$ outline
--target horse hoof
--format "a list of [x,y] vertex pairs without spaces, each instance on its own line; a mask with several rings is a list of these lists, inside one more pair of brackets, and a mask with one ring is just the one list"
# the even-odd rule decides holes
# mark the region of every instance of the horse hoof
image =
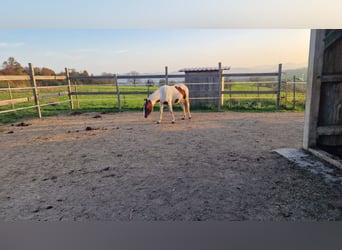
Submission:
[[170,122],[173,124],[175,124],[175,121]]
[[182,119],[183,120],[185,120],[184,116]]
[[157,124],[160,124],[162,122],[158,121],[157,120]]

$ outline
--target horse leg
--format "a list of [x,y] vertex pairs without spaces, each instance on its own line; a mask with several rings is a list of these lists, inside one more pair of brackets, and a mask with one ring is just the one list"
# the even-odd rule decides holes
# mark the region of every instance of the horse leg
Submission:
[[188,115],[188,118],[191,119],[190,107],[190,103],[189,99],[186,99],[185,101],[185,105],[186,111]]
[[170,112],[172,117],[172,123],[175,123],[175,119],[173,111],[172,102],[169,102],[169,106],[168,104]]
[[180,105],[183,111],[183,116],[182,120],[185,120],[186,116],[185,106],[183,102],[181,102]]
[[160,114],[159,121],[156,123],[160,124],[162,120],[163,112],[164,105],[161,103],[160,104]]

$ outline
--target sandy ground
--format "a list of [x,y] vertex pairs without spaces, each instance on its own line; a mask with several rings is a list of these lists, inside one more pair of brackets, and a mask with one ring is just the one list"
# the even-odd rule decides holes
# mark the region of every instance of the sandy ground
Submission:
[[305,221],[328,220],[342,220],[342,189],[337,184],[327,183],[319,176],[303,170],[271,151],[285,147],[300,148],[302,144],[303,120],[303,113],[193,113],[193,120],[180,120],[181,113],[176,114],[177,124],[170,124],[170,115],[165,112],[163,124],[156,124],[158,113],[154,112],[148,119],[144,119],[141,113],[128,113],[70,115],[30,120],[19,123],[0,126],[0,219],[7,221],[21,220],[74,221],[156,221],[188,221],[211,220],[239,221],[243,220],[272,221],[295,220]]

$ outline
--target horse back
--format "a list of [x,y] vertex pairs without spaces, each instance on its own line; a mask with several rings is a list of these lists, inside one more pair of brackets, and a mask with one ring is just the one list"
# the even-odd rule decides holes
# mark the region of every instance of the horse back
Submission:
[[185,99],[189,97],[189,91],[186,85],[184,84],[178,84],[174,85],[174,86],[181,95],[182,95],[183,99]]

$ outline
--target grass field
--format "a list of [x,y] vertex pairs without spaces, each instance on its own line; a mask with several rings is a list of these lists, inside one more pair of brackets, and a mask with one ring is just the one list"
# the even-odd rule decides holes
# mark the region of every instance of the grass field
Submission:
[[[45,117],[64,113],[77,112],[118,112],[118,99],[116,94],[84,95],[72,95],[74,110],[70,110],[70,105],[69,98],[67,94],[67,86],[54,86],[52,87],[43,87],[39,88],[39,92],[42,116]],[[0,91],[0,101],[29,97],[31,99],[25,102],[6,105],[0,105],[0,118],[0,123],[10,123],[18,120],[37,116],[32,89],[28,88],[16,89],[11,87],[11,91],[3,87]],[[236,111],[248,111],[255,112],[276,111],[276,94],[256,94],[252,95],[242,94],[234,95],[224,94],[224,100],[223,111],[233,110]],[[305,87],[299,85],[296,89],[296,107],[293,106],[293,88],[289,86],[282,87],[281,98],[281,105],[280,110],[286,110],[303,111],[305,100]],[[137,110],[142,110],[143,100],[149,94],[120,94],[121,104],[122,111]],[[264,91],[273,90],[274,86],[251,83],[235,83],[226,87],[225,90],[240,91]],[[84,85],[72,86],[72,92],[116,92],[116,86],[112,84],[110,85]],[[147,92],[151,93],[157,89],[157,86],[152,86],[148,88],[147,86],[120,86],[120,92]],[[215,111],[218,109],[212,105],[200,105],[198,106],[192,105],[192,110],[198,110]],[[3,111],[13,109],[24,108],[26,107],[32,107],[27,109],[11,112],[1,113]],[[50,97],[46,95],[58,93],[61,95],[59,96]],[[180,110],[180,107],[175,107],[175,110]],[[50,103],[55,103],[52,105],[47,105]]]

